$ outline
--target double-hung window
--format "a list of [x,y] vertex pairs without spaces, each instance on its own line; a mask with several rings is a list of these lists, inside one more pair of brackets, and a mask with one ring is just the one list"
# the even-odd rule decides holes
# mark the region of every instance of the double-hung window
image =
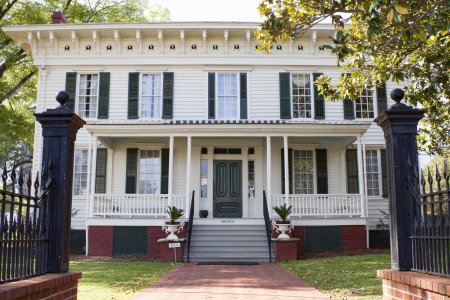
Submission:
[[292,118],[311,118],[313,114],[312,109],[312,99],[311,78],[311,74],[292,74],[291,80],[292,84],[291,89],[292,87]]
[[84,149],[75,149],[74,158],[74,188],[73,192],[74,196],[87,196],[87,187],[88,181],[87,183],[88,165],[88,150]]
[[369,90],[364,90],[362,94],[355,100],[355,110],[356,118],[370,118],[370,119],[374,118],[374,98],[373,91]]
[[234,119],[238,118],[239,114],[238,102],[238,78],[237,74],[225,73],[217,73],[217,117],[220,119]]
[[160,194],[161,167],[160,152],[159,150],[140,150],[139,167],[139,194]]
[[366,153],[366,168],[367,188],[367,192],[368,196],[379,196],[380,194],[380,181],[379,177],[380,171],[379,173],[378,156],[378,151],[376,150],[367,150]]
[[293,150],[293,176],[294,174],[293,186],[294,194],[314,194],[314,167],[313,150]]
[[141,102],[141,107],[140,114],[141,118],[156,119],[162,118],[161,117],[162,88],[161,74],[142,74]]
[[79,80],[78,91],[78,102],[77,107],[78,115],[83,118],[97,118],[98,96],[98,82],[99,78],[98,74],[80,74]]

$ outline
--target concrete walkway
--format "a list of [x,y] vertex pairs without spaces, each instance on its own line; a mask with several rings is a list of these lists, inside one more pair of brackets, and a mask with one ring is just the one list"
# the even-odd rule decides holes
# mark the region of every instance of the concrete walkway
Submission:
[[212,299],[285,299],[328,299],[330,298],[300,280],[295,276],[281,268],[278,264],[272,264],[266,263],[258,265],[197,265],[192,263],[181,265],[147,288],[131,299],[137,300],[146,299],[181,299],[185,300]]

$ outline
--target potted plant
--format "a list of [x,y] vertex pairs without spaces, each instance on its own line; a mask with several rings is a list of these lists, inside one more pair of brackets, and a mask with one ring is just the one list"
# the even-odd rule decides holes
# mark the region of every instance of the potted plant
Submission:
[[284,203],[285,204],[273,207],[273,209],[278,215],[281,219],[273,222],[273,228],[277,231],[275,232],[280,233],[278,237],[280,239],[286,239],[290,238],[288,234],[293,229],[292,225],[288,219],[289,216],[292,212],[292,205],[288,206]]
[[162,229],[167,233],[169,234],[166,238],[169,240],[178,240],[176,233],[180,232],[183,230],[184,224],[177,221],[180,218],[184,215],[184,210],[176,207],[177,206],[169,206],[166,212],[169,215],[170,221],[166,222]]

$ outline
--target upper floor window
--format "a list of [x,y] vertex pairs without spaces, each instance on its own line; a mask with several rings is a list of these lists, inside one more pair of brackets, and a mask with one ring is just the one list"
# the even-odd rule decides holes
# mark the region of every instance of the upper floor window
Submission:
[[312,95],[311,86],[311,74],[292,74],[291,82],[292,82],[292,117],[295,118],[312,118],[312,100],[311,93]]
[[225,119],[233,119],[238,118],[238,85],[237,74],[231,74],[227,73],[223,74],[218,73],[217,76],[217,114],[218,118]]
[[141,110],[140,112],[141,118],[161,118],[161,103],[162,93],[161,74],[142,74],[141,103]]
[[356,118],[374,118],[374,102],[373,91],[369,90],[364,90],[362,94],[355,101],[355,110]]
[[140,150],[139,169],[139,194],[160,194],[161,163],[160,160],[160,150]]
[[80,74],[79,82],[77,112],[80,117],[85,118],[97,118],[98,94],[98,74]]

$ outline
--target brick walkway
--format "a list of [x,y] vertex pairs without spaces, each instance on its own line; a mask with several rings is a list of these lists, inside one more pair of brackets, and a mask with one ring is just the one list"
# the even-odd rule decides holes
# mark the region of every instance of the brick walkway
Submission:
[[281,268],[278,264],[267,264],[257,265],[207,265],[185,264],[181,265],[153,284],[138,294],[132,299],[136,300],[149,299],[181,299],[185,300],[212,299],[259,299],[328,299],[330,298],[300,280],[295,276]]

